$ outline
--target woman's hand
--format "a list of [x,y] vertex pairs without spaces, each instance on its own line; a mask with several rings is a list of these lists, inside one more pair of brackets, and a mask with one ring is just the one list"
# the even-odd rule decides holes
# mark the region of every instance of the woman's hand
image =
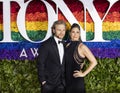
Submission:
[[73,76],[73,77],[77,78],[78,77],[84,77],[86,75],[81,71],[75,70]]

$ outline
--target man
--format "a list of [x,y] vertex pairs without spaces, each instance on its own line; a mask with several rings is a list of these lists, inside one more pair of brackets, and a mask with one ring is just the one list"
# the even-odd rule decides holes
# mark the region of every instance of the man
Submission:
[[38,75],[41,85],[41,93],[65,93],[65,71],[64,67],[65,63],[64,58],[64,48],[63,43],[61,43],[62,40],[65,35],[66,31],[66,25],[64,21],[58,20],[53,23],[52,30],[53,36],[52,36],[47,40],[41,44],[39,51],[38,62],[37,66],[38,70]]

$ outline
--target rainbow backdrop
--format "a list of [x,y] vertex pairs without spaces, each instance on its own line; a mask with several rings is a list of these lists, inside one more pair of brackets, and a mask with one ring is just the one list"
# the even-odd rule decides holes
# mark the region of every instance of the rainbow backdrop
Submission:
[[[120,11],[120,1],[118,1],[118,2],[114,4],[109,13],[106,17],[103,23],[103,38],[107,40],[111,40],[111,42],[104,43],[102,42],[84,42],[91,50],[94,54],[96,57],[103,58],[115,58],[120,56]],[[12,2],[11,5],[11,25],[12,39],[15,40],[22,41],[18,43],[0,43],[0,59],[27,59],[25,57],[19,58],[21,52],[23,48],[25,49],[27,54],[28,54],[28,59],[34,59],[34,58],[30,50],[30,48],[37,48],[41,45],[39,44],[35,44],[28,42],[21,36],[19,32],[16,24],[16,20],[17,14],[20,8],[18,4],[14,2]],[[47,30],[48,26],[47,11],[44,4],[39,0],[33,0],[29,5],[27,9],[26,18],[26,27],[29,38],[33,40],[41,40],[45,37]],[[83,25],[83,5],[77,0],[68,1],[70,0],[64,0],[64,1],[79,22],[82,27]],[[109,4],[107,1],[108,0],[94,0],[94,3],[97,10],[101,18],[102,18],[105,13],[106,9],[108,8]],[[94,24],[90,16],[89,17],[89,13],[87,13],[87,24],[86,22],[87,28],[87,40],[92,40],[94,37]],[[2,19],[3,21],[2,14],[2,3],[0,3],[0,40],[2,40],[3,36],[2,37],[3,31],[3,24]],[[66,21],[68,28],[67,27],[68,31],[70,27],[71,26],[59,10],[59,19]],[[55,8],[55,4],[50,0],[47,1]]]

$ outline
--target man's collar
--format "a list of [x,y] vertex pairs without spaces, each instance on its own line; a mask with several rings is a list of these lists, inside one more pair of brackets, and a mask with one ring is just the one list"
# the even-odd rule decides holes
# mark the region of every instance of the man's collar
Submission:
[[61,41],[63,40],[56,37],[55,35],[54,38],[56,42]]

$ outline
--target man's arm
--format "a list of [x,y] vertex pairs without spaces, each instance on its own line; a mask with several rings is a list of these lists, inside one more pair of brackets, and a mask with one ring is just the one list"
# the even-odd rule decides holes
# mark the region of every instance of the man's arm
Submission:
[[47,47],[44,43],[40,46],[39,51],[39,55],[37,61],[38,77],[41,84],[45,83],[46,79],[45,78],[45,62],[47,58],[48,54]]

